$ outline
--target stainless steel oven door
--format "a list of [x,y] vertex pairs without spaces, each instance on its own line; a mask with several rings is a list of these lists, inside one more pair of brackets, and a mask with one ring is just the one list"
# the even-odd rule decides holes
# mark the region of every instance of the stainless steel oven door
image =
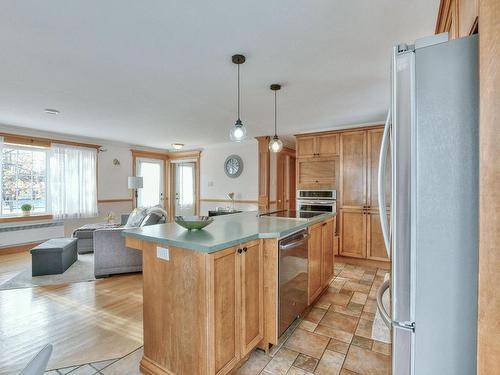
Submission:
[[308,200],[297,200],[297,211],[308,211],[319,212],[336,213],[336,201]]

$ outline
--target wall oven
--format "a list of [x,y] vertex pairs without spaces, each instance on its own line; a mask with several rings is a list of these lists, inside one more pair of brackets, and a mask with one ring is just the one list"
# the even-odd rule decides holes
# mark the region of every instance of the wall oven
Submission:
[[321,212],[336,213],[336,190],[297,190],[297,211],[302,212]]

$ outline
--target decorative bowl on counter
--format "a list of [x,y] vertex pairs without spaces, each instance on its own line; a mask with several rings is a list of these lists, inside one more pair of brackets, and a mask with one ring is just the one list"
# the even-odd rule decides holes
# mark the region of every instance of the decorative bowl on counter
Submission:
[[181,226],[189,230],[197,230],[202,229],[214,221],[213,217],[203,216],[175,216],[174,221]]

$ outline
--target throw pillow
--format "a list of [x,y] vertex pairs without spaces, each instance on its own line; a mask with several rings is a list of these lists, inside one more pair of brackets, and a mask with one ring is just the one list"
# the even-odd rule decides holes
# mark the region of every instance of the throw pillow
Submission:
[[127,228],[135,227],[139,227],[147,214],[147,210],[144,208],[136,208],[130,213],[129,217],[125,226]]

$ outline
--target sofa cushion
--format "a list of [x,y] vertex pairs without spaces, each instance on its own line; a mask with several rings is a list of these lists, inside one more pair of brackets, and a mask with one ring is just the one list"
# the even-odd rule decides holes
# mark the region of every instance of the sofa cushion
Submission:
[[131,213],[128,218],[127,222],[125,225],[126,228],[137,227],[139,227],[146,216],[147,214],[147,209],[143,208],[135,208]]

